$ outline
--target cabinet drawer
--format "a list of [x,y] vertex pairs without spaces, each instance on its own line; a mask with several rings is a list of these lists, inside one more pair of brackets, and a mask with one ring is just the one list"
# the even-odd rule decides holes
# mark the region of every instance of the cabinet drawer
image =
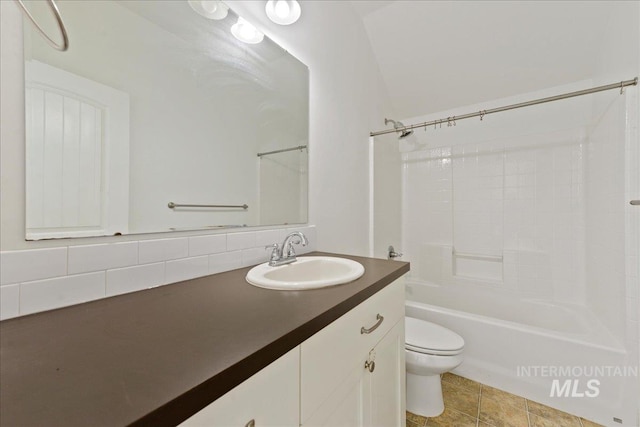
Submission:
[[[400,319],[404,318],[404,279],[400,278],[377,293],[338,319],[301,344],[301,419],[303,423],[329,396],[353,370],[365,360],[369,352]],[[368,333],[363,333],[362,328],[372,330]],[[384,319],[377,319],[378,314]]]

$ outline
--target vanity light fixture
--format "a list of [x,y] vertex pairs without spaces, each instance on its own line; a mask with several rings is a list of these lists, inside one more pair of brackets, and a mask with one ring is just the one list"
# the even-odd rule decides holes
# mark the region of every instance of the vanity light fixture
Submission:
[[265,35],[259,31],[250,23],[241,17],[239,17],[237,22],[231,27],[231,31],[234,36],[239,40],[246,43],[251,44],[256,44],[261,43]]
[[266,5],[265,9],[266,13],[270,20],[279,25],[289,25],[297,21],[301,14],[301,7],[297,0],[269,0]]
[[224,19],[228,15],[229,7],[221,1],[215,0],[189,0],[188,2],[192,9],[196,12],[202,16],[209,19],[216,20],[220,20]]

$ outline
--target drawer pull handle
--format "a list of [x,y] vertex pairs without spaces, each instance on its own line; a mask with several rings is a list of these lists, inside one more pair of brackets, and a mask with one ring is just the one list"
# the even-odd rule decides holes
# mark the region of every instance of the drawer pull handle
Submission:
[[376,317],[377,321],[376,324],[375,324],[370,328],[361,327],[361,334],[369,334],[376,330],[382,323],[384,319],[384,317],[379,314],[378,313]]
[[245,427],[255,427],[255,421],[256,420],[252,419],[247,423],[246,423]]

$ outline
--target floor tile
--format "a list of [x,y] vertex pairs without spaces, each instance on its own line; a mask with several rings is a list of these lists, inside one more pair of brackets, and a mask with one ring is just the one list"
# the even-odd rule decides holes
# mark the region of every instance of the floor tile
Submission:
[[443,395],[445,408],[450,408],[470,416],[476,418],[478,414],[480,393],[472,392],[467,389],[450,384],[443,383]]
[[523,410],[527,410],[525,398],[521,397],[515,395],[486,385],[482,385],[481,394],[495,401],[513,406],[519,409]]
[[410,423],[414,425],[415,426],[422,427],[426,424],[427,418],[414,414],[408,411],[407,410],[406,415],[407,427],[409,427]]
[[582,422],[583,427],[605,427],[601,425],[591,421],[587,420],[583,418],[580,418],[581,424]]
[[465,388],[470,390],[468,391],[480,391],[481,384],[472,380],[453,374],[449,372],[442,375],[442,381],[456,385]]
[[[557,427],[582,427],[579,419],[575,416],[550,407],[533,401],[527,400],[528,411],[532,417],[530,417],[532,427],[533,426],[544,426],[551,425]],[[551,424],[547,424],[542,420],[537,419],[542,418],[551,422]],[[536,423],[534,425],[533,416],[536,416]]]
[[520,409],[502,401],[490,398],[482,394],[481,398],[479,419],[493,426],[500,427],[528,427],[529,423],[527,413],[524,409]]
[[569,418],[544,418],[538,415],[529,412],[530,427],[581,427],[580,421],[577,417]]
[[446,407],[442,415],[434,418],[429,418],[427,421],[427,427],[476,427],[477,421],[476,417],[471,417],[455,410]]

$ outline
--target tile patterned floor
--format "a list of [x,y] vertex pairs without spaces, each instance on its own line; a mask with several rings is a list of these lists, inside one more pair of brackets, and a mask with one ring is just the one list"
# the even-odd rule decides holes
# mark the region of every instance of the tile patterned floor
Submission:
[[600,425],[524,398],[473,381],[447,372],[442,378],[442,384],[445,407],[444,413],[437,417],[427,418],[407,412],[407,427],[555,427],[602,427]]

